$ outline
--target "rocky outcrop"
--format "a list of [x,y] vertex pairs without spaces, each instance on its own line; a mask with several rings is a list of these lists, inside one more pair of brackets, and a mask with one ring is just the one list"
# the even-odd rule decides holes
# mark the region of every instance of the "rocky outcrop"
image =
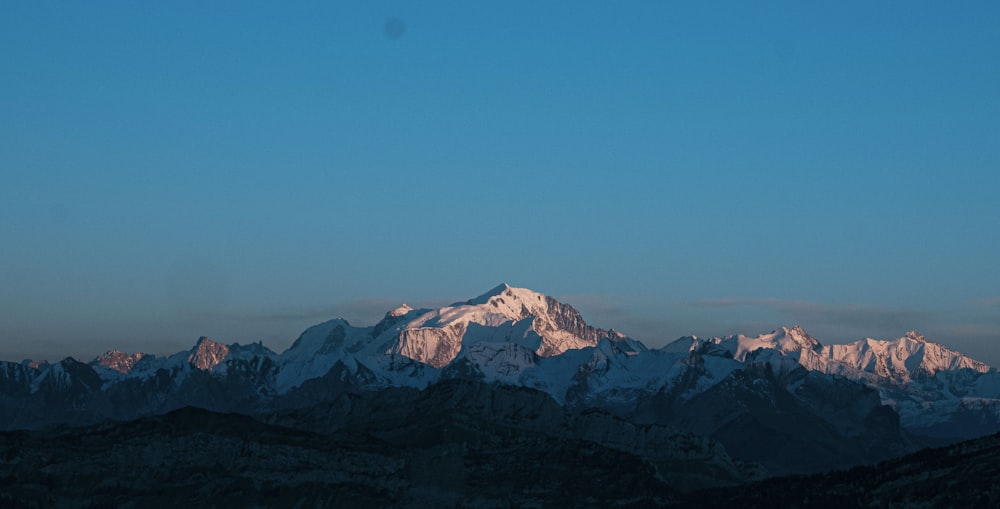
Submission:
[[215,342],[204,336],[198,340],[194,349],[188,357],[188,362],[198,369],[204,371],[210,370],[225,360],[229,352],[229,347],[222,343]]
[[133,367],[145,354],[141,353],[128,354],[115,349],[104,353],[97,357],[94,362],[98,365],[118,372],[124,374],[129,373]]

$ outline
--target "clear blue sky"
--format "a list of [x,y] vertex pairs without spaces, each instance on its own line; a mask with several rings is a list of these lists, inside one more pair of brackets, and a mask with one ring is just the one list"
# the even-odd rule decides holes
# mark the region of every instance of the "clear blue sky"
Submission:
[[397,303],[432,305],[470,298],[504,281],[552,295],[577,306],[591,323],[622,330],[655,346],[685,334],[759,333],[797,322],[824,342],[897,337],[911,329],[995,365],[1000,363],[1000,8],[997,2],[635,2],[625,6],[608,2],[312,2],[9,2],[0,12],[0,359],[91,357],[110,348],[163,353],[189,348],[200,334],[228,342],[262,341],[280,352],[308,325],[339,315],[369,325]]

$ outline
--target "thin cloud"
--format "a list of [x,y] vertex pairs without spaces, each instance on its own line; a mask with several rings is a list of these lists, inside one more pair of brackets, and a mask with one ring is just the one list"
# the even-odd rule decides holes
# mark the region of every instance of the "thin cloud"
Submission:
[[845,333],[868,335],[881,335],[898,334],[917,327],[921,324],[929,321],[930,314],[919,310],[886,308],[882,306],[859,304],[836,305],[809,301],[772,298],[733,298],[727,297],[687,302],[687,306],[705,308],[722,308],[743,307],[767,309],[776,312],[789,323],[800,324],[809,327],[841,331],[836,335],[841,336]]
[[987,339],[1000,341],[1000,325],[992,325],[970,323],[959,325],[951,328],[950,331],[957,336],[967,337],[974,339]]
[[[284,324],[297,324],[304,321],[318,322],[336,318],[343,318],[356,325],[361,326],[373,325],[383,318],[386,313],[404,303],[400,300],[385,298],[350,299],[322,307],[314,306],[288,309],[281,311],[233,310],[186,313],[178,316],[179,320],[188,323],[201,323],[234,322],[277,325]],[[414,308],[435,308],[448,305],[443,299],[410,303]]]
[[225,321],[235,321],[259,323],[279,323],[318,319],[330,316],[330,311],[312,310],[300,310],[298,311],[272,312],[238,311],[204,312],[187,313],[181,316],[185,322],[198,321],[206,322]]
[[587,310],[588,313],[592,313],[606,318],[621,317],[625,317],[629,314],[627,310],[617,302],[619,300],[607,295],[595,294],[568,294],[555,297],[559,301],[570,305],[579,310]]
[[450,305],[453,301],[442,299],[433,299],[405,302],[399,299],[387,298],[366,298],[343,301],[331,307],[339,314],[334,316],[341,316],[349,320],[353,325],[355,321],[361,326],[373,325],[382,319],[386,313],[400,306],[404,303],[416,309],[436,309]]
[[682,325],[674,319],[672,313],[665,313],[672,318],[665,318],[663,313],[639,313],[622,304],[624,299],[613,295],[599,294],[565,294],[554,297],[559,301],[571,305],[579,311],[588,325],[606,329],[614,329],[630,337],[644,342],[649,346],[656,346],[680,336],[671,332],[683,330]]
[[990,308],[995,307],[1000,307],[1000,297],[985,297],[970,301],[974,306],[981,307],[986,307]]
[[687,302],[686,305],[693,307],[745,307],[749,306],[773,308],[777,310],[796,308],[813,308],[821,305],[815,303],[806,301],[769,298],[737,298],[723,297],[725,298],[710,299]]

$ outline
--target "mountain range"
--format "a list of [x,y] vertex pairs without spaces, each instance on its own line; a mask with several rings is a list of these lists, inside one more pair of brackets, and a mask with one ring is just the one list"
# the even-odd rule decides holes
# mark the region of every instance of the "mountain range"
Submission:
[[[753,336],[736,335],[719,338],[684,337],[655,350],[617,331],[590,327],[573,307],[540,293],[503,284],[477,297],[436,309],[413,309],[405,304],[387,312],[376,325],[358,328],[339,318],[310,327],[285,351],[277,354],[262,344],[225,344],[203,337],[190,349],[166,357],[110,351],[86,363],[69,357],[56,363],[0,362],[0,430],[24,430],[151,418],[189,407],[250,416],[263,423],[321,434],[375,426],[344,417],[346,403],[390,398],[399,408],[419,407],[421,399],[454,383],[490,388],[463,393],[463,405],[489,410],[501,389],[507,399],[530,401],[507,405],[504,416],[518,431],[558,440],[581,440],[633,456],[656,467],[659,480],[681,471],[668,466],[689,460],[674,447],[658,447],[664,454],[652,454],[641,444],[677,442],[680,436],[707,470],[692,486],[736,484],[768,475],[821,472],[884,460],[931,445],[943,445],[1000,431],[1000,375],[995,369],[911,332],[892,340],[865,339],[843,345],[825,345],[798,326]],[[602,433],[582,431],[588,414],[616,424]],[[406,416],[388,413],[387,421],[403,423]]]

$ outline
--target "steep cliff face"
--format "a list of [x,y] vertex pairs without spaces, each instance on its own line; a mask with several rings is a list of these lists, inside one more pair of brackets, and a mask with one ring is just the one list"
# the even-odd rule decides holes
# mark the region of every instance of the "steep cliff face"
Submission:
[[42,372],[38,367],[32,366],[27,363],[17,363],[5,361],[0,361],[0,397],[6,396],[9,397],[22,396],[31,392],[31,382]]
[[139,353],[128,354],[115,349],[104,353],[97,357],[93,363],[99,366],[113,370],[123,374],[129,373],[135,365],[145,354]]
[[224,361],[229,353],[229,347],[224,344],[215,342],[206,337],[201,337],[188,358],[188,362],[196,368],[203,371],[209,371]]

